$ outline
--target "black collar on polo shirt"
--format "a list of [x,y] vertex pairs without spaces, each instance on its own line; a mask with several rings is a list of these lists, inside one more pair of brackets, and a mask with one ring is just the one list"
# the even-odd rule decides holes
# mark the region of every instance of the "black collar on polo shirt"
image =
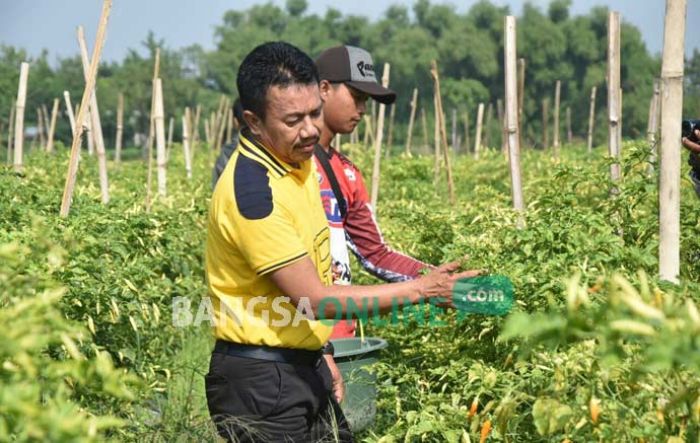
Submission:
[[245,128],[241,130],[239,141],[239,146],[243,155],[256,161],[268,169],[271,175],[276,178],[280,178],[290,173],[303,181],[311,170],[311,160],[300,163],[299,167],[295,167],[277,157],[273,152],[254,137],[249,128]]
[[241,152],[251,159],[255,160],[267,168],[275,177],[279,178],[285,175],[293,169],[293,167],[275,156],[274,154],[254,137],[248,128],[244,128],[241,132],[239,139],[239,145],[241,148]]

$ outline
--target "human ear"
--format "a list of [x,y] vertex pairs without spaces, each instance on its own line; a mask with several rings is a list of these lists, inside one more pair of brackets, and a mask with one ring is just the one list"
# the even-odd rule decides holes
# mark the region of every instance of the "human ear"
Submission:
[[243,117],[246,123],[252,134],[258,136],[262,133],[261,129],[262,123],[261,119],[255,114],[248,110],[244,110]]
[[320,95],[322,100],[325,101],[328,97],[332,88],[332,87],[331,83],[327,80],[321,80],[319,84]]

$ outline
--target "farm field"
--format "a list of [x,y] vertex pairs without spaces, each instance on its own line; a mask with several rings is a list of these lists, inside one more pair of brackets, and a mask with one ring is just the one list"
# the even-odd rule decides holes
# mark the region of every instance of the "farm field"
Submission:
[[[393,247],[435,264],[469,255],[468,266],[508,276],[515,286],[516,308],[506,317],[442,315],[443,327],[408,319],[397,325],[368,324],[365,334],[386,338],[390,344],[375,367],[379,389],[378,412],[373,428],[356,435],[360,442],[595,441],[648,442],[698,441],[700,421],[700,362],[697,351],[700,341],[699,284],[700,270],[699,207],[684,166],[681,207],[681,286],[658,282],[658,178],[648,172],[647,142],[629,142],[623,145],[623,177],[618,194],[612,197],[606,147],[597,147],[588,155],[584,146],[563,146],[561,162],[554,161],[549,151],[525,149],[521,158],[526,205],[525,228],[518,229],[511,203],[508,165],[501,152],[487,149],[477,161],[470,155],[453,156],[457,204],[449,205],[444,176],[434,188],[433,156],[391,156],[382,166],[378,213],[384,236]],[[187,180],[180,145],[174,144],[168,166],[168,198],[156,199],[150,212],[144,210],[146,167],[137,159],[109,165],[111,202],[101,205],[95,158],[83,153],[71,215],[64,220],[57,215],[69,156],[62,145],[53,156],[36,150],[27,156],[22,174],[4,166],[0,171],[0,321],[3,388],[0,392],[0,440],[67,441],[216,441],[204,400],[203,382],[212,343],[207,326],[179,327],[173,320],[173,300],[191,300],[193,316],[198,302],[205,294],[203,255],[213,156],[203,146],[194,154],[193,180]],[[344,149],[368,177],[372,152],[362,146],[345,144]],[[357,283],[370,283],[374,279],[356,268]]]

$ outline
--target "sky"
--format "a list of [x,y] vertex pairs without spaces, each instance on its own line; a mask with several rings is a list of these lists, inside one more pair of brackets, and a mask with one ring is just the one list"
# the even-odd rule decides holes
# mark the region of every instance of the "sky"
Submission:
[[[224,12],[231,9],[244,10],[255,4],[266,2],[259,0],[135,0],[114,0],[102,60],[121,61],[129,48],[142,50],[141,44],[150,29],[171,48],[178,48],[197,43],[206,49],[214,48],[214,28],[221,23]],[[102,2],[98,0],[0,0],[0,43],[26,49],[30,55],[38,55],[43,48],[49,50],[49,61],[54,64],[58,57],[67,57],[79,53],[74,30],[80,24],[84,25],[89,47],[94,40]],[[663,45],[664,0],[572,0],[571,15],[586,14],[593,6],[603,5],[620,12],[623,20],[636,25],[640,30],[648,49],[654,54],[660,53]],[[411,7],[414,0],[355,0],[351,1],[327,0],[308,0],[308,11],[322,15],[331,6],[346,14],[364,15],[372,19],[380,18],[389,5],[399,3]],[[700,24],[700,0],[687,0],[686,54],[692,54],[693,49],[700,49],[700,32],[696,24]],[[520,15],[525,0],[490,0],[498,6],[508,5],[512,14]],[[461,12],[466,12],[477,0],[449,1]],[[550,0],[529,0],[545,12]],[[283,7],[285,0],[271,1]],[[446,3],[440,0],[431,0],[435,3]]]

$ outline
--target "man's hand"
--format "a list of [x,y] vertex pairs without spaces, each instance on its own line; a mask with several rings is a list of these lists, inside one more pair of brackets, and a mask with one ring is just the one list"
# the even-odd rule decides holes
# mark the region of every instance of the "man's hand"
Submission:
[[472,270],[456,272],[460,266],[460,261],[455,261],[440,265],[436,268],[432,269],[429,273],[418,279],[421,286],[420,292],[422,296],[427,298],[440,297],[441,301],[438,306],[452,306],[452,293],[454,285],[460,279],[474,277],[484,274],[484,270]]
[[344,398],[345,392],[345,388],[341,373],[339,369],[334,360],[333,356],[329,354],[323,354],[332,377],[332,391],[335,398],[339,404],[341,403]]
[[[688,138],[687,137],[683,137],[682,139],[682,143],[684,147],[693,152],[697,154],[700,154],[700,145],[696,142],[692,141]],[[694,130],[695,138],[700,141],[700,130],[696,129]]]

